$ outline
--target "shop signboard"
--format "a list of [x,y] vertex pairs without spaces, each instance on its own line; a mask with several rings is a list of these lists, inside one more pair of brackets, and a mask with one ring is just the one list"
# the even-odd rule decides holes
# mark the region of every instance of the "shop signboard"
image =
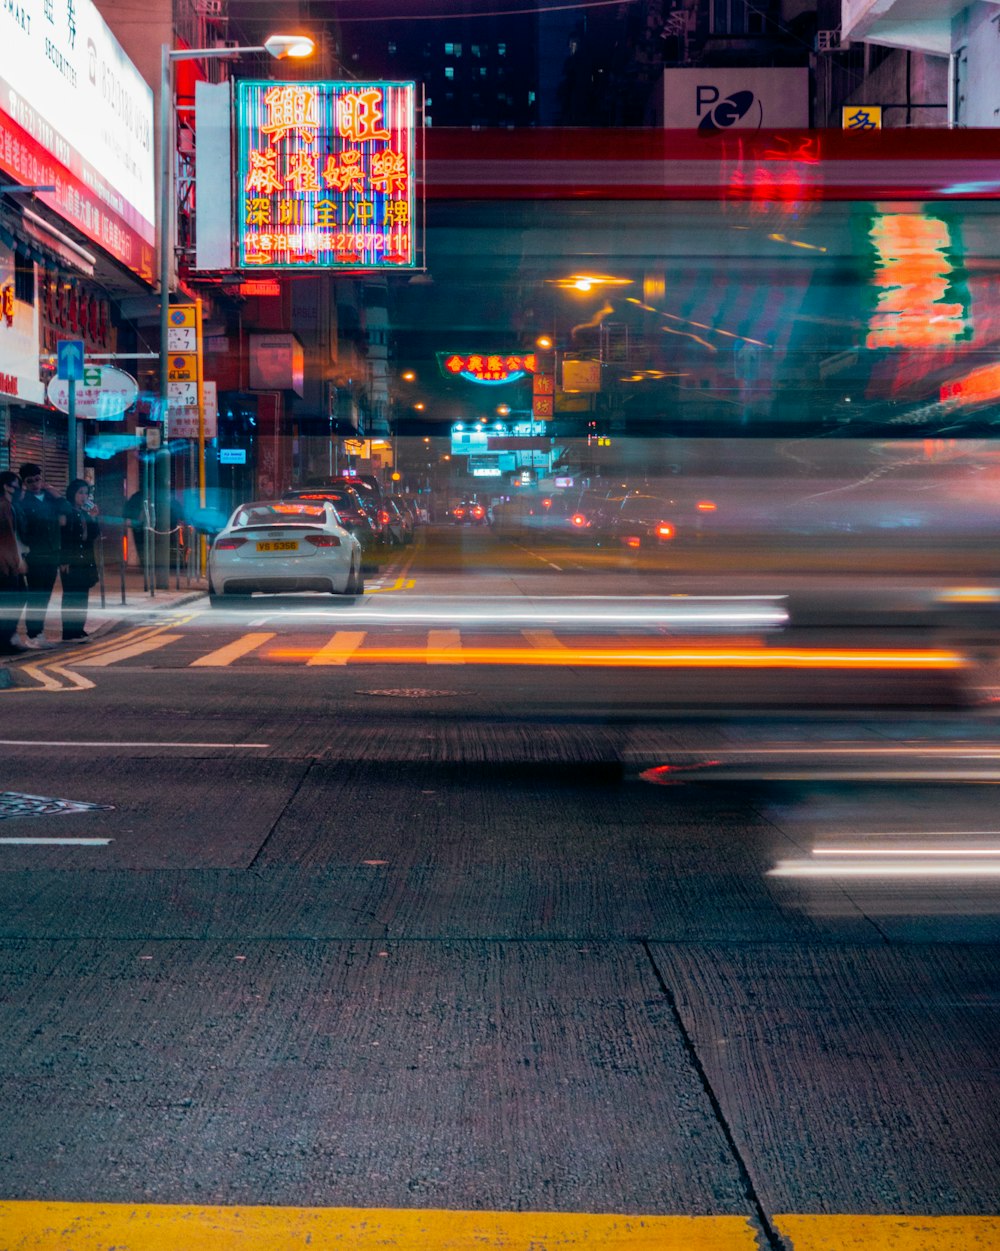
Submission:
[[54,191],[37,193],[43,202],[125,266],[152,282],[155,244],[154,119],[153,93],[108,27],[93,0],[71,0],[65,5],[12,2],[0,5],[0,178],[4,181],[54,186]]
[[340,269],[358,272],[414,267],[416,230],[415,83],[409,82],[320,81],[288,82],[242,80],[237,86],[237,163],[236,234],[240,269]]
[[40,404],[44,402],[45,389],[39,378],[39,322],[37,306],[17,298],[17,284],[15,276],[15,258],[11,249],[0,243],[0,396],[13,398],[24,402]]

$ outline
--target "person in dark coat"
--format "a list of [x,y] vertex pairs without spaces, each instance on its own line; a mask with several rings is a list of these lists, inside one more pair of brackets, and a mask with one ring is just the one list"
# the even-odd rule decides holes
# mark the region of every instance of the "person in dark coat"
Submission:
[[31,462],[21,465],[19,472],[24,493],[17,506],[19,512],[21,536],[27,549],[27,596],[25,616],[26,645],[30,648],[37,649],[51,647],[44,634],[45,616],[61,560],[61,537],[67,511],[66,501],[44,484],[41,466]]
[[18,519],[15,506],[20,492],[20,477],[10,470],[0,473],[0,656],[21,654],[26,648],[14,638],[25,596],[24,577],[27,569],[18,540]]
[[87,604],[90,588],[99,581],[94,546],[101,533],[89,484],[81,479],[73,479],[67,488],[66,493],[69,509],[63,529],[60,568],[62,584],[62,642],[88,643],[90,637],[84,629],[87,613]]

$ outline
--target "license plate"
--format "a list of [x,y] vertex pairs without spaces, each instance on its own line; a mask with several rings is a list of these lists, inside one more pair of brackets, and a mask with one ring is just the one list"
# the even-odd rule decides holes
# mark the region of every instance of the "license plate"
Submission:
[[258,541],[256,544],[256,552],[298,551],[298,541]]

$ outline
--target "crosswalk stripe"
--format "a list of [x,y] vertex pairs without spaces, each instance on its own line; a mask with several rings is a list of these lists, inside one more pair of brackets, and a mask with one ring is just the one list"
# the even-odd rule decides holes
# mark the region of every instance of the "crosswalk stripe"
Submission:
[[463,663],[461,631],[457,629],[430,629],[427,633],[427,652],[433,655],[434,663],[444,664],[451,663],[459,664]]
[[534,648],[564,650],[570,650],[556,636],[554,631],[550,629],[532,629],[521,631],[522,637]]
[[122,647],[109,649],[98,655],[82,655],[78,660],[75,655],[71,660],[67,659],[64,663],[72,668],[85,667],[105,667],[160,648],[183,638],[182,634],[160,634]]
[[429,1251],[520,1251],[558,1247],[562,1251],[597,1247],[611,1251],[756,1251],[757,1243],[751,1223],[745,1216],[660,1216],[545,1212],[514,1212],[402,1209],[236,1207],[0,1201],[0,1225],[20,1251],[106,1251],[109,1246],[131,1251],[257,1251],[305,1251],[310,1247],[341,1248],[345,1251]]
[[229,665],[235,660],[251,652],[266,642],[275,637],[274,632],[251,632],[232,642],[191,662],[190,667],[225,667]]
[[351,655],[360,648],[366,637],[366,631],[337,631],[332,637],[322,648],[315,652],[307,662],[308,666],[322,666],[345,665]]

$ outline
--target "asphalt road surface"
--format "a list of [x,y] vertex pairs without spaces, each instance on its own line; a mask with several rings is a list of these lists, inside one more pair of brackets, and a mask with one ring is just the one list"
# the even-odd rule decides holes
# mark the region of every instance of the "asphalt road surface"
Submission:
[[1000,762],[988,621],[954,617],[931,584],[857,599],[833,625],[820,610],[830,584],[675,588],[648,573],[629,594],[611,569],[600,591],[522,558],[482,562],[491,535],[439,535],[386,570],[362,601],[258,600],[221,612],[200,598],[123,620],[88,647],[31,658],[1,693],[0,944],[0,1246],[6,1251],[190,1248],[620,1249],[973,1249],[998,1247],[1000,844],[995,798]]

